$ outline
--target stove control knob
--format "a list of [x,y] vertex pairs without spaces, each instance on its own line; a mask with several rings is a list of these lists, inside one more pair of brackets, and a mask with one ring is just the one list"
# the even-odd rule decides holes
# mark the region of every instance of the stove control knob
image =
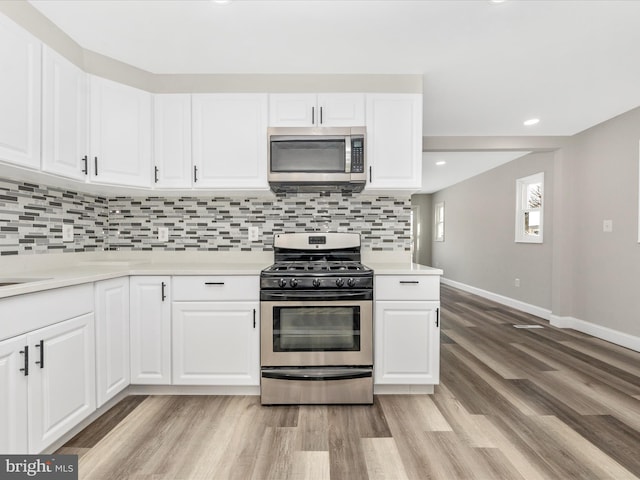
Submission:
[[282,278],[278,280],[278,283],[279,287],[284,288],[287,284],[287,283],[286,279]]
[[356,280],[353,278],[349,278],[347,281],[347,285],[350,287],[354,287],[356,283]]
[[313,279],[312,283],[313,287],[317,288],[320,287],[321,281],[320,283],[320,279],[316,279],[318,278],[314,279]]
[[344,280],[341,278],[337,278],[336,281],[336,286],[338,287],[342,287],[344,284]]
[[295,288],[298,284],[298,280],[294,278],[295,279],[291,279],[290,282],[289,281],[291,287]]

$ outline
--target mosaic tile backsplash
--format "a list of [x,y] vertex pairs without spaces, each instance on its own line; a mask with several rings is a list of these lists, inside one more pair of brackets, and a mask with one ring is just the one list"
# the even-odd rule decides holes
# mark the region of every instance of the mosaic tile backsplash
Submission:
[[[71,191],[4,179],[0,179],[0,255],[11,255],[35,253],[74,252],[99,251],[107,248],[107,233],[109,217],[108,198],[100,197]],[[62,233],[63,224],[73,224],[74,242],[63,242]]]
[[[411,198],[341,194],[279,194],[275,198],[179,197],[121,197],[107,198],[21,182],[0,179],[0,255],[12,255],[34,253],[110,250],[132,251],[153,250],[188,251],[271,250],[274,233],[309,231],[348,231],[361,233],[363,249],[384,251],[411,251]],[[75,242],[62,242],[62,223],[74,224]],[[169,232],[169,242],[158,242],[158,227],[167,227]],[[256,241],[249,241],[249,227],[258,227],[259,235]]]

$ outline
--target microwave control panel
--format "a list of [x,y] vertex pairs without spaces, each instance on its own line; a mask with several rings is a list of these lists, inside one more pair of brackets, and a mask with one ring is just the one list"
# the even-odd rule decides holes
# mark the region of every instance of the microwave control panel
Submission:
[[351,173],[364,173],[364,141],[363,137],[351,137]]

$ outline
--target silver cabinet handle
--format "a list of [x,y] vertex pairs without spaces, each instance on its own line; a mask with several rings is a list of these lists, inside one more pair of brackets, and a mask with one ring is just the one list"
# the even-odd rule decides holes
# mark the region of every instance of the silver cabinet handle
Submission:
[[399,281],[400,284],[418,284],[421,282],[417,281]]

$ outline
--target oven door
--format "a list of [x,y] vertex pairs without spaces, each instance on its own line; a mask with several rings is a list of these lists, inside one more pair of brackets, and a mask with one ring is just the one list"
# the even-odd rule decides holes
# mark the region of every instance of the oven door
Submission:
[[263,367],[286,366],[369,366],[373,364],[372,347],[372,300],[306,300],[304,301],[261,301],[261,363]]

